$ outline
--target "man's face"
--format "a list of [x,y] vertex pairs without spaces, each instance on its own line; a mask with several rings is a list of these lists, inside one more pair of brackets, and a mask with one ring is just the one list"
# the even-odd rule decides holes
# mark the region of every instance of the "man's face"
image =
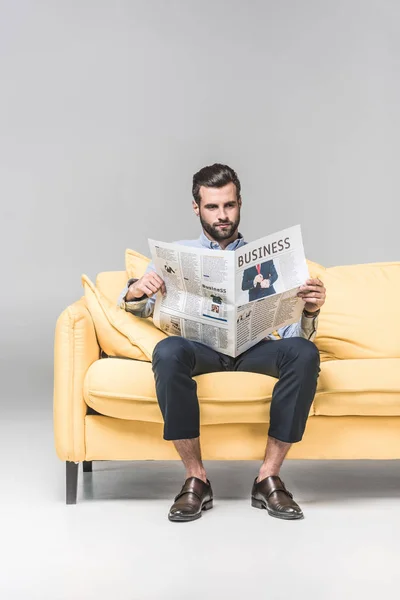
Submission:
[[193,207],[195,212],[199,217],[203,228],[213,240],[219,242],[224,240],[228,240],[236,235],[240,220],[240,210],[242,202],[236,199],[236,186],[231,182],[220,188],[214,188],[201,186],[200,191],[201,199],[199,207],[193,200]]

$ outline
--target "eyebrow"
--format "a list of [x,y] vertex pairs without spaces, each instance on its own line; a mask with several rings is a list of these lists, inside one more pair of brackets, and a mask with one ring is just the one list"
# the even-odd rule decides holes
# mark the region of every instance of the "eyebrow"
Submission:
[[[219,206],[215,203],[213,203],[209,202],[204,205],[206,207],[212,207]],[[229,201],[224,203],[224,206],[231,204],[235,204],[236,201],[234,199],[233,201]]]

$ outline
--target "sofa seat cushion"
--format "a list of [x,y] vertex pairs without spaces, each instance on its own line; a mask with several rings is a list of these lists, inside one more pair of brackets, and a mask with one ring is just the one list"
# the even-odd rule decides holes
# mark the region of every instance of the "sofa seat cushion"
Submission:
[[400,416],[400,358],[384,358],[382,359],[360,359],[327,361],[322,364],[314,403],[315,415],[336,416]]
[[[98,359],[89,368],[84,379],[84,400],[91,408],[104,415],[124,419],[163,423],[162,415],[156,397],[154,378],[151,363],[121,358]],[[199,375],[195,377],[201,412],[201,423],[205,425],[227,423],[268,423],[271,395],[277,379],[266,375],[244,372],[221,372]],[[312,407],[309,415],[313,414]]]

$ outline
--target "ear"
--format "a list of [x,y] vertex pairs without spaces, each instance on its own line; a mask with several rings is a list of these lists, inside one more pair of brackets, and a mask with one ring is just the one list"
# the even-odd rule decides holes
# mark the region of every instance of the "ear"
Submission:
[[242,205],[242,201],[241,196],[238,200],[238,205],[240,209]]
[[197,216],[199,216],[199,207],[196,201],[195,203],[195,200],[192,200],[192,206],[194,211]]

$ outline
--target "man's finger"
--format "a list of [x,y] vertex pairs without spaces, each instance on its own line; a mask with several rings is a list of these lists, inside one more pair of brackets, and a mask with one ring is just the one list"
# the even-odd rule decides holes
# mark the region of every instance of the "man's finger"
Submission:
[[300,292],[304,293],[308,291],[315,291],[322,292],[323,287],[322,289],[320,286],[310,285],[300,286]]
[[306,281],[307,284],[315,285],[319,286],[323,286],[323,282],[320,279],[316,278],[311,278]]
[[308,281],[303,284],[305,286],[322,287],[324,287],[323,283],[321,281],[317,280],[310,280],[312,281]]
[[156,285],[161,286],[163,282],[162,278],[156,273],[154,272],[150,274],[151,279],[149,280],[151,280],[153,284],[158,284]]
[[[158,287],[158,286],[154,284],[150,281],[143,284],[143,288],[146,288],[151,291],[152,294],[157,292],[159,288]],[[148,293],[147,290],[146,293]]]
[[306,301],[310,298],[316,298],[321,300],[325,297],[323,295],[316,293],[312,293],[309,295],[301,295],[302,299]]
[[316,290],[312,290],[310,291],[299,291],[298,294],[299,295],[303,297],[305,297],[309,295],[316,295],[319,297],[325,297],[325,293],[322,291]]
[[160,276],[156,273],[155,272],[155,276],[157,280],[160,284],[160,286],[163,282],[164,281],[161,276]]
[[154,292],[147,285],[143,285],[142,288],[143,292],[148,296],[152,296]]
[[305,290],[299,290],[298,294],[299,293],[301,295],[314,294],[325,295],[325,292],[319,288],[313,288],[315,289]]
[[152,293],[157,293],[160,289],[163,294],[167,293],[166,292],[166,289],[165,282],[156,274],[155,273],[156,276],[146,283],[152,289]]

